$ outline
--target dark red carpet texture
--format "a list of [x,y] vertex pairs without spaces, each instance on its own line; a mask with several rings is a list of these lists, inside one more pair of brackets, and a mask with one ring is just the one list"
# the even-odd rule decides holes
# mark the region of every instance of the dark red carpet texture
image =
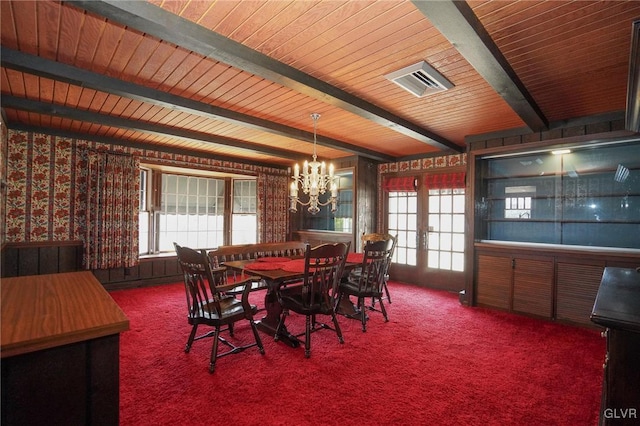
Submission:
[[[392,304],[387,305],[390,321],[385,323],[381,314],[371,312],[366,334],[361,332],[360,321],[339,317],[345,340],[344,346],[339,344],[334,332],[323,330],[313,334],[311,358],[305,359],[303,348],[293,349],[261,333],[266,352],[263,357],[255,348],[219,359],[214,374],[207,373],[212,339],[196,341],[189,354],[182,352],[190,329],[186,320],[184,291],[181,283],[140,289],[114,291],[112,296],[130,319],[131,330],[121,334],[120,399],[120,420],[122,425],[392,425],[565,425],[597,425],[605,344],[598,332],[486,309],[465,307],[459,304],[457,295],[391,282]],[[236,339],[249,343],[252,338],[248,323],[239,323],[236,328]],[[304,318],[292,313],[287,322],[290,331],[303,331]],[[262,307],[263,293],[253,293],[252,300]]]

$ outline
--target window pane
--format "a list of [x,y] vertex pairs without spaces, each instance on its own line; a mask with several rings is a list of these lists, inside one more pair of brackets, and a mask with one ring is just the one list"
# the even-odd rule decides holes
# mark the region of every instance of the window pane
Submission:
[[407,249],[406,264],[412,266],[418,265],[417,264],[417,250],[413,249]]
[[464,252],[464,234],[459,234],[455,233],[457,234],[452,234],[452,250],[458,252]]
[[389,229],[398,229],[398,215],[396,214],[389,214],[388,219],[388,225]]
[[430,214],[429,217],[428,221],[428,225],[433,232],[438,232],[441,230],[440,223],[440,215],[438,214]]
[[448,214],[442,214],[440,218],[441,232],[451,232],[452,228],[452,215]]
[[439,267],[440,269],[449,270],[451,269],[451,254],[450,252],[442,251],[444,252],[440,252],[440,258]]
[[440,250],[446,251],[450,251],[452,246],[451,238],[452,234],[448,233],[441,233],[440,236]]
[[[159,211],[156,215],[157,240],[157,250],[162,251],[173,251],[173,242],[194,248],[212,248],[222,244],[223,227],[224,198],[218,196],[220,189],[224,190],[224,181],[219,179],[167,174],[163,174],[161,180],[161,187],[164,191],[161,195],[162,202]],[[215,197],[210,196],[215,193]]]
[[249,214],[248,215],[234,214],[232,217],[232,244],[252,244],[257,242],[257,216]]
[[429,204],[429,213],[439,213],[440,211],[440,196],[436,195],[431,195],[428,200]]
[[451,264],[451,269],[454,271],[460,271],[460,272],[464,271],[464,254],[462,253],[452,253]]
[[452,225],[452,231],[454,232],[458,232],[463,233],[464,231],[464,215],[462,214],[454,214],[452,220],[453,220]]
[[428,235],[428,245],[429,249],[434,250],[438,250],[440,247],[440,242],[439,233],[435,232],[430,232]]
[[436,250],[429,250],[428,253],[428,267],[431,268],[438,268],[439,264],[439,252]]
[[452,202],[452,196],[450,195],[443,195],[440,202],[441,210],[442,213],[450,213],[453,211]]
[[464,213],[465,205],[465,199],[464,195],[463,195],[458,194],[453,196],[453,212],[456,213]]

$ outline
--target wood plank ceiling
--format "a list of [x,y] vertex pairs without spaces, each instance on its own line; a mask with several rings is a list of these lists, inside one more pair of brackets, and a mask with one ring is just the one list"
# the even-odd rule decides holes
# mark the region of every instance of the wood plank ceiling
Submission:
[[[625,108],[632,21],[640,18],[640,2],[634,1],[390,1],[386,0],[268,1],[245,0],[223,1],[1,1],[1,103],[8,127],[134,146],[155,148],[285,167],[311,155],[313,139],[311,113],[318,112],[318,158],[333,159],[357,154],[382,162],[464,151],[466,136],[523,128],[533,132],[547,129],[550,123],[592,115],[621,113]],[[452,89],[418,98],[386,79],[385,74],[425,60],[453,84]]]

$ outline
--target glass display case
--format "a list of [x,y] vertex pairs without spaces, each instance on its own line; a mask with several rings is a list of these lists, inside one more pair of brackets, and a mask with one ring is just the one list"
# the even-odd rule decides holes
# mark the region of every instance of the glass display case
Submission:
[[561,150],[546,149],[526,152],[482,156],[476,157],[475,224],[476,240],[501,241],[640,249],[640,140],[595,144],[583,146],[563,146]]

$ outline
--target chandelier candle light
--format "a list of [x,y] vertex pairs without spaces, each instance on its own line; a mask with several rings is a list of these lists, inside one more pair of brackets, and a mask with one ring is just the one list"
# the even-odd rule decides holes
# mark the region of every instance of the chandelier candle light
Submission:
[[[302,168],[302,174],[298,164],[294,164],[294,174],[292,177],[293,181],[290,187],[290,211],[297,212],[297,203],[308,207],[308,211],[312,214],[317,214],[320,210],[319,206],[325,206],[331,204],[331,212],[335,212],[337,209],[338,196],[337,187],[335,180],[333,164],[329,164],[328,171],[325,162],[321,162],[317,161],[316,148],[316,130],[317,122],[320,116],[317,112],[310,115],[314,122],[314,131],[313,154],[311,162],[305,161]],[[309,196],[308,202],[303,202],[298,197],[299,187],[301,187],[304,194]],[[330,189],[330,196],[326,202],[320,202],[319,197],[320,194],[324,194]]]

